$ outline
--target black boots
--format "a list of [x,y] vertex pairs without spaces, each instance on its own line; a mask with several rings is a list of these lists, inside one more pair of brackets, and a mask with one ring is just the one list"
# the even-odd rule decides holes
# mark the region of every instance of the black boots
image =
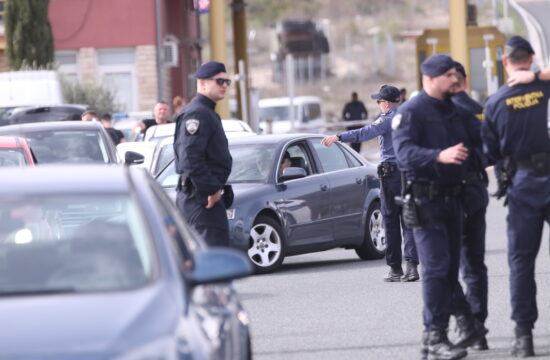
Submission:
[[[467,351],[463,348],[453,345],[448,339],[446,330],[437,329],[424,334],[423,339],[422,358],[430,360],[452,360],[461,359],[467,356]],[[427,350],[425,346],[425,341],[427,341]]]
[[402,277],[403,277],[403,271],[401,267],[401,266],[397,267],[390,267],[390,270],[387,276],[387,277],[384,278],[384,281],[389,282],[400,282]]
[[535,356],[534,353],[533,338],[531,329],[527,328],[523,328],[515,327],[515,339],[512,345],[511,355],[515,357],[522,357],[522,358]]
[[454,345],[458,347],[466,348],[484,339],[488,331],[483,324],[475,319],[473,315],[460,315],[456,317],[456,323],[459,334],[457,339]]
[[419,275],[417,267],[418,267],[418,264],[410,263],[412,262],[407,262],[406,265],[406,269],[401,281],[406,282],[413,282],[419,280]]

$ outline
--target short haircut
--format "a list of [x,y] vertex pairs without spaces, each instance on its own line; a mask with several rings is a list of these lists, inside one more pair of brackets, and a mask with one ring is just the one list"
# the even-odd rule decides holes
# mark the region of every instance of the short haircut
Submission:
[[184,104],[184,101],[182,97],[180,96],[175,96],[172,102],[172,106],[175,107],[176,107],[180,106]]
[[513,48],[506,46],[505,49],[505,54],[507,57],[510,63],[515,65],[520,64],[522,64],[528,62],[532,56],[532,54],[530,54],[528,50],[521,48]]
[[159,104],[168,105],[169,107],[169,105],[166,101],[162,100],[161,100],[157,101],[157,102],[155,106]]
[[106,113],[101,116],[101,120],[110,121],[112,121],[112,116],[108,113]]
[[358,96],[357,92],[352,92],[351,95],[353,98],[359,97]]
[[81,117],[83,117],[87,115],[89,115],[95,118],[99,117],[98,116],[96,112],[91,110],[88,110],[83,113],[82,113]]
[[285,151],[283,155],[282,161],[286,160],[284,159],[288,159],[290,160],[291,158],[290,153],[287,151]]

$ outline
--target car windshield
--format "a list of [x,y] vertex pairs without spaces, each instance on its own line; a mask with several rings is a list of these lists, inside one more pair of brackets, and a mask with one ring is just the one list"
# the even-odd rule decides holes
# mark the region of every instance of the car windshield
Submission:
[[232,170],[228,180],[229,183],[262,182],[266,182],[272,167],[274,154],[275,154],[275,145],[271,144],[243,144],[241,145],[234,145],[230,146],[230,150],[233,160]]
[[76,195],[66,196],[53,196],[5,198],[0,199],[0,296],[70,292],[110,291],[136,288],[145,284],[152,278],[154,259],[151,241],[145,228],[143,217],[133,200],[128,196],[97,195],[89,196]]
[[107,150],[104,142],[98,131],[62,130],[28,132],[23,135],[27,140],[36,158],[37,163],[43,164],[54,163],[108,163],[110,162]]
[[0,148],[0,167],[14,166],[18,166],[20,167],[28,165],[27,159],[24,154],[22,149],[14,149]]
[[[288,111],[290,106],[272,106],[270,107],[266,107],[260,108],[260,121],[265,121],[269,119],[273,121],[285,121],[289,120],[289,115]],[[295,113],[296,115],[298,110],[296,105],[294,105]]]
[[155,174],[164,169],[169,162],[174,158],[174,151],[173,144],[165,144],[160,150],[157,163],[155,168],[154,171]]

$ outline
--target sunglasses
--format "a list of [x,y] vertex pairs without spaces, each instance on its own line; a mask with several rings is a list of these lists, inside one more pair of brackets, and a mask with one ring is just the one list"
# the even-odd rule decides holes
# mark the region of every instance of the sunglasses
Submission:
[[205,80],[214,80],[218,86],[223,86],[224,84],[228,86],[230,86],[232,81],[230,79],[220,78],[210,78]]
[[387,100],[383,100],[379,99],[381,100],[377,100],[378,105],[379,104],[383,102],[387,102]]

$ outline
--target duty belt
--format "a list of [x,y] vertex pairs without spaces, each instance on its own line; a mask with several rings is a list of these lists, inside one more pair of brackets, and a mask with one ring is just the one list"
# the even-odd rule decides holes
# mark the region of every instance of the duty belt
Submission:
[[379,177],[382,178],[389,176],[395,171],[397,170],[397,167],[395,163],[389,162],[383,162],[378,165],[377,172]]
[[481,181],[485,180],[485,176],[484,172],[477,172],[471,171],[473,172],[467,172],[465,178],[465,180],[466,182]]
[[431,200],[448,197],[456,197],[461,196],[462,192],[462,185],[446,186],[435,183],[430,184],[412,184],[412,192],[415,197],[427,197]]
[[523,160],[517,160],[517,165],[518,169],[529,169],[534,170],[537,176],[541,176],[550,175],[550,153],[544,152],[540,153],[532,154],[529,159]]

